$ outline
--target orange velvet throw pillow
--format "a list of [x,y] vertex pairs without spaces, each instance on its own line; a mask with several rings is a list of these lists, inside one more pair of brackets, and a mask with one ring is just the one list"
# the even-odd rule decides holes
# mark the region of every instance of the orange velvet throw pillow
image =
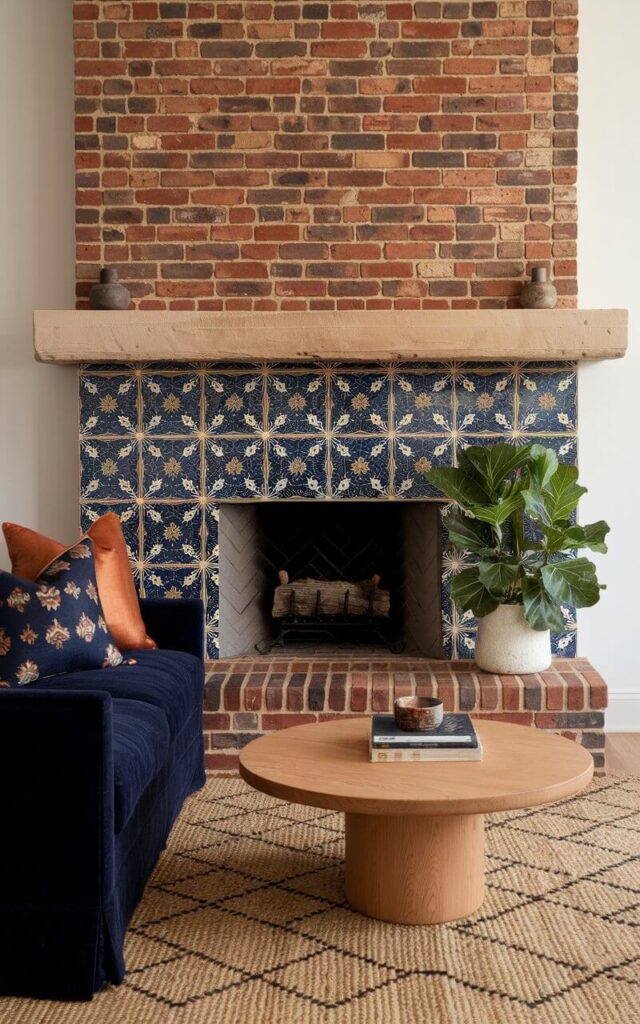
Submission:
[[[146,633],[142,618],[123,533],[119,518],[114,512],[108,512],[93,523],[86,535],[93,541],[97,585],[105,619],[117,647],[123,650],[153,648],[158,646]],[[3,530],[14,575],[30,581],[37,580],[43,569],[65,550],[68,546],[25,527],[11,523],[3,523]]]

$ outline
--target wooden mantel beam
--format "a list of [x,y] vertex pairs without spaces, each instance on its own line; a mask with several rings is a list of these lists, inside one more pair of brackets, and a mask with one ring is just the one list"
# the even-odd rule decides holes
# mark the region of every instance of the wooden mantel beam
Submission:
[[37,360],[62,363],[103,362],[142,362],[151,360],[260,362],[265,361],[324,361],[373,362],[441,360],[507,361],[512,360],[592,360],[622,357],[627,348],[627,310],[424,310],[269,312],[95,311],[47,310],[34,312],[34,343]]

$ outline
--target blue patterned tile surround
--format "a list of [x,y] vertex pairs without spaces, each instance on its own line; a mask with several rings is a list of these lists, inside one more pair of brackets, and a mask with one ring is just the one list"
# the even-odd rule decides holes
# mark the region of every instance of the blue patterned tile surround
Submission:
[[[85,528],[108,508],[120,514],[140,592],[149,596],[202,596],[207,606],[207,642],[209,657],[217,657],[218,611],[218,563],[217,526],[220,503],[266,500],[443,500],[423,474],[433,465],[451,465],[465,446],[506,440],[520,445],[537,441],[554,447],[562,461],[577,461],[576,365],[572,364],[438,364],[330,366],[183,364],[87,365],[80,372],[81,527]],[[442,568],[443,655],[454,658],[473,657],[476,622],[469,616],[460,616],[449,599],[448,581],[465,563],[445,553]],[[567,630],[553,639],[554,651],[569,657],[575,653],[575,615],[566,609]]]

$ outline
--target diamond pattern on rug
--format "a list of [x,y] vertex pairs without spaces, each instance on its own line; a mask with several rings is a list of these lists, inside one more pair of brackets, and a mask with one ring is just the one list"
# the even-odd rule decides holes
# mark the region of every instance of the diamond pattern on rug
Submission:
[[366,918],[348,908],[342,890],[343,833],[341,815],[273,800],[232,779],[213,778],[186,805],[131,924],[126,949],[128,972],[123,985],[98,994],[91,1005],[34,1003],[27,1000],[5,1000],[7,1017],[17,1024],[54,1020],[59,1024],[109,1024],[122,1021],[204,1024],[217,1018],[231,1024],[270,1020],[287,1024],[363,1024],[427,1020],[445,1024],[497,1024],[501,1022],[556,1024],[608,1019],[614,1006],[617,1019],[640,1022],[640,780],[623,775],[597,780],[586,794],[548,807],[495,815],[487,819],[487,896],[481,909],[468,919],[438,926],[404,927]]

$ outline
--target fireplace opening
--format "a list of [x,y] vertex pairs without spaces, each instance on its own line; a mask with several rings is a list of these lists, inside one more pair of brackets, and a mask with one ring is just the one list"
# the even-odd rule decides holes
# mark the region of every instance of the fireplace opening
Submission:
[[221,503],[219,525],[219,640],[221,657],[316,650],[320,653],[350,649],[367,654],[397,652],[430,657],[442,656],[440,600],[440,529],[438,505],[426,502],[288,502]]

